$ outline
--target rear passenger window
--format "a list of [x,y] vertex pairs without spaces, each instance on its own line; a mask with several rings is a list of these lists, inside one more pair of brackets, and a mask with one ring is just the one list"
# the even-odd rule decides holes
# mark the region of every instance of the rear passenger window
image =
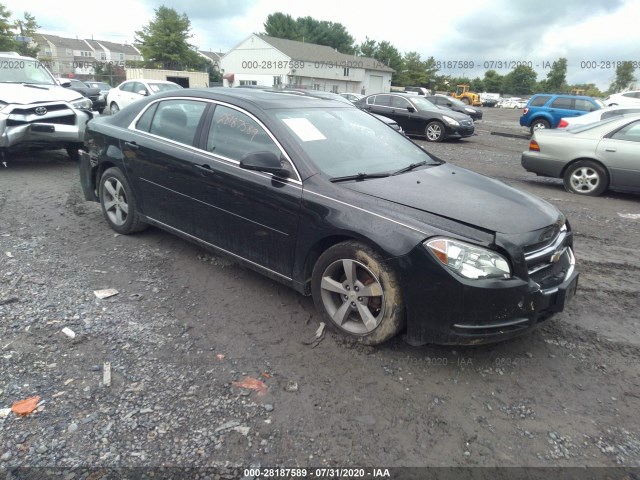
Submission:
[[389,95],[377,95],[375,99],[375,105],[382,106],[390,106],[391,104],[391,96]]
[[543,106],[551,97],[547,95],[542,95],[533,99],[529,105],[530,106]]
[[588,112],[593,111],[597,109],[596,106],[587,100],[581,99],[575,99],[575,110],[584,111]]
[[573,109],[573,103],[574,99],[565,97],[558,97],[552,102],[550,106],[551,108],[568,109]]
[[141,116],[136,124],[136,129],[142,131],[149,132],[150,126],[158,104],[155,103],[145,111],[145,113]]
[[198,101],[197,100],[168,100],[159,103],[149,129],[150,133],[184,144],[193,146],[195,134],[203,113],[206,107],[206,103]]
[[617,132],[611,138],[622,140],[636,142],[640,142],[640,121],[636,121],[628,125]]

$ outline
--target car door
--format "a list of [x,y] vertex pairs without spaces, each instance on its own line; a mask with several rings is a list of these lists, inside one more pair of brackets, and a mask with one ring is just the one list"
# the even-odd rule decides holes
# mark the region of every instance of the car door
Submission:
[[[415,106],[405,98],[397,95],[393,95],[391,101],[392,106],[395,113],[396,117],[393,117],[406,133],[414,133],[422,134],[424,133],[425,121],[417,114],[417,110]],[[410,108],[414,110],[413,112],[409,110]]]
[[[302,184],[293,166],[266,127],[248,112],[229,106],[217,105],[211,115],[201,148],[194,156],[194,168],[200,178],[192,186],[191,193],[197,200],[194,211],[196,222],[193,235],[208,243],[260,266],[285,278],[291,278],[302,193]],[[245,155],[258,151],[270,151],[279,156],[291,172],[290,179],[277,178],[270,174],[240,168],[239,162]]]
[[142,212],[151,219],[191,235],[194,227],[194,199],[191,194],[193,183],[201,179],[198,173],[193,167],[196,137],[201,128],[205,112],[210,104],[203,101],[184,99],[172,99],[151,104],[128,131],[126,138],[121,141],[126,167]]
[[559,122],[561,118],[580,116],[585,112],[575,110],[575,99],[567,97],[558,97],[553,100],[549,106],[549,112],[553,120],[552,128],[555,128]]
[[598,157],[602,159],[609,169],[611,176],[611,185],[619,187],[640,187],[640,120],[635,120],[620,128],[604,137],[598,144],[596,153]]

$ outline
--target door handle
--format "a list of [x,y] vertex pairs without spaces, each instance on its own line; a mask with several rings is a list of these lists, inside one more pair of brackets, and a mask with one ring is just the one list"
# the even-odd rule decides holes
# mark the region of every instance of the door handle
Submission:
[[615,152],[618,150],[611,148],[605,148],[605,151],[610,152]]
[[124,142],[124,145],[130,149],[133,150],[139,150],[140,147],[134,142]]
[[212,169],[209,165],[205,164],[200,165],[198,164],[194,164],[195,168],[200,171],[201,175],[205,176],[206,175],[210,175],[215,174],[215,170]]

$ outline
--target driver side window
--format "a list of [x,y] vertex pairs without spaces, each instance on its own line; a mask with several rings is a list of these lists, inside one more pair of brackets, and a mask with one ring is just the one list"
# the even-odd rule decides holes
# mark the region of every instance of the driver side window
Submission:
[[282,156],[280,150],[267,133],[258,123],[247,115],[237,110],[219,105],[215,109],[208,136],[206,147],[207,151],[223,156],[239,162],[246,154],[261,151],[268,151],[273,153],[278,157]]

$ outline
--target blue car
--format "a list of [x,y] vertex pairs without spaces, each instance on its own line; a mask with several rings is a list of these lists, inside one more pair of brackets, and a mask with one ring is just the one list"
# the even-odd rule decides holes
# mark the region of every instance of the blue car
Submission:
[[580,116],[592,111],[598,110],[604,106],[602,103],[590,97],[565,94],[536,94],[529,101],[524,110],[519,122],[521,126],[529,127],[532,134],[535,130],[547,128],[556,128],[562,117],[571,117]]

